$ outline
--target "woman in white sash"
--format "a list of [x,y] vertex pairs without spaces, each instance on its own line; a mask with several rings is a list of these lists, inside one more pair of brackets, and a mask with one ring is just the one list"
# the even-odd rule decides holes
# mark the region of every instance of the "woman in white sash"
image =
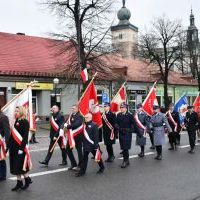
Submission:
[[[30,169],[32,164],[31,163],[29,151],[28,146],[28,142],[29,124],[28,120],[26,118],[26,109],[22,106],[20,106],[15,108],[15,116],[16,120],[14,126],[11,131],[11,135],[9,144],[9,148],[10,156],[9,155],[10,161],[10,173],[17,176],[17,182],[16,186],[11,190],[13,191],[17,191],[23,189],[27,189],[32,182],[30,178],[27,174]],[[22,179],[24,176],[25,184],[23,184]]]

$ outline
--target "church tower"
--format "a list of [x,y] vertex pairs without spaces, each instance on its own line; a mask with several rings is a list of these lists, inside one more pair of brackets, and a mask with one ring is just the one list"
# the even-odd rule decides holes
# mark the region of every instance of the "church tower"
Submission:
[[131,14],[130,10],[126,8],[125,4],[125,0],[122,0],[123,4],[122,8],[118,11],[117,16],[119,21],[118,25],[114,26],[111,27],[112,39],[112,44],[114,48],[116,48],[123,57],[134,57],[136,53],[138,41],[138,28],[130,23],[129,20],[131,18]]

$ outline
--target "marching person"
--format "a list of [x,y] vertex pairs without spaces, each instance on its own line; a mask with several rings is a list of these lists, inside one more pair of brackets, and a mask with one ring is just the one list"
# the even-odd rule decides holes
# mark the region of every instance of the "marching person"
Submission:
[[103,128],[103,132],[104,144],[106,145],[106,149],[108,154],[108,157],[105,162],[113,162],[115,158],[113,150],[113,144],[115,144],[116,137],[115,133],[115,129],[114,128],[116,119],[116,115],[110,111],[110,104],[109,102],[105,102],[104,105],[104,113],[102,115]]
[[74,170],[78,167],[79,169],[83,158],[82,141],[83,143],[83,118],[79,111],[79,109],[78,105],[74,105],[72,108],[72,113],[69,119],[69,123],[65,123],[64,126],[69,131],[73,131],[73,137],[75,144],[76,149],[78,154],[78,166],[74,157],[73,152],[73,147],[70,143],[69,137],[68,140],[66,150],[71,163],[71,168],[70,166],[69,170]]
[[[83,159],[81,164],[80,169],[75,175],[77,177],[83,176],[86,172],[88,161],[88,156],[91,152],[96,158],[97,154],[100,154],[100,151],[98,142],[99,138],[98,133],[98,127],[92,120],[92,115],[93,114],[89,113],[84,116],[85,120],[84,134],[83,143]],[[98,174],[103,173],[105,168],[103,162],[101,158],[99,158],[98,163],[99,167]]]
[[[27,189],[32,182],[31,178],[27,174],[30,169],[31,169],[32,165],[29,150],[28,144],[29,124],[28,120],[26,118],[27,115],[26,110],[23,106],[17,106],[15,110],[15,117],[16,119],[9,142],[8,149],[9,149],[10,169],[10,173],[17,176],[17,182],[16,186],[11,190],[13,191],[17,191],[21,189],[23,190]],[[23,186],[22,176],[23,178],[24,176],[25,183]]]
[[2,111],[0,109],[0,182],[6,180],[6,171],[7,173],[6,164],[6,160],[5,162],[6,156],[6,146],[8,146],[8,143],[10,135],[10,127],[8,117],[4,115]]
[[137,131],[136,123],[135,122],[132,114],[128,112],[128,106],[125,102],[121,103],[120,108],[121,112],[117,114],[116,120],[116,124],[115,126],[119,133],[119,137],[120,147],[123,152],[123,161],[121,167],[121,168],[125,168],[130,164],[129,161],[129,149],[131,148],[132,140],[132,133],[135,131]]
[[180,125],[179,113],[175,111],[174,110],[174,105],[172,102],[169,106],[169,110],[166,112],[166,116],[168,120],[170,127],[171,125],[172,132],[168,134],[169,142],[171,146],[169,149],[170,150],[176,150],[177,140],[177,134],[179,134],[180,130],[181,130]]
[[188,132],[188,134],[190,146],[191,149],[187,152],[192,154],[194,153],[195,153],[195,152],[194,148],[195,150],[196,135],[196,131],[198,127],[198,124],[199,122],[197,113],[193,110],[193,106],[189,106],[187,107],[188,111],[186,114],[186,116],[184,122]]
[[[59,131],[61,126],[64,122],[64,118],[60,111],[58,106],[56,105],[55,105],[51,108],[52,114],[52,116],[50,122],[51,127],[50,128],[50,143],[49,147],[48,152],[44,161],[39,161],[39,163],[44,165],[48,166],[48,164],[50,160],[53,153],[52,148],[53,147],[56,140],[59,136]],[[65,166],[63,165],[67,165],[67,161],[66,148],[62,137],[60,137],[58,141],[58,144],[60,148],[62,155],[62,163],[59,165]]]
[[169,133],[173,132],[172,131],[172,130],[165,115],[166,114],[161,113],[160,111],[160,107],[158,105],[154,105],[153,108],[154,113],[151,118],[151,122],[150,126],[154,136],[154,141],[157,153],[157,156],[154,158],[157,160],[162,160],[162,146],[165,142],[165,127],[167,128]]
[[147,128],[149,124],[147,119],[147,115],[143,110],[142,105],[141,103],[136,106],[137,109],[136,112],[134,116],[135,120],[138,130],[138,134],[136,136],[136,145],[140,146],[141,150],[141,152],[137,155],[142,158],[143,157],[145,156],[144,152],[145,150],[146,140]]

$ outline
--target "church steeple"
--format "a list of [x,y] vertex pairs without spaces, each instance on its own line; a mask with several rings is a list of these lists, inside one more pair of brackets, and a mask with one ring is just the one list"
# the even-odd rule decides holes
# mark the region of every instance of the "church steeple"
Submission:
[[138,36],[138,28],[132,24],[130,23],[129,19],[131,18],[131,14],[130,10],[126,7],[126,1],[124,0],[122,0],[122,5],[121,9],[117,12],[117,15],[119,22],[116,26],[112,26],[111,28],[112,36],[112,45],[120,52],[123,57],[131,57],[135,56],[137,50]]
[[195,18],[193,14],[193,10],[191,8],[190,21],[190,26],[195,26]]

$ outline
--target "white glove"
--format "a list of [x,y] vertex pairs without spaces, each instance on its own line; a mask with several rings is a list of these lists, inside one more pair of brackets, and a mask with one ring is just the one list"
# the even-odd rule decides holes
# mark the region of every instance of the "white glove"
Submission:
[[64,130],[62,129],[60,129],[59,134],[60,137],[63,137],[64,135]]
[[64,127],[67,128],[68,124],[66,123],[65,122]]

